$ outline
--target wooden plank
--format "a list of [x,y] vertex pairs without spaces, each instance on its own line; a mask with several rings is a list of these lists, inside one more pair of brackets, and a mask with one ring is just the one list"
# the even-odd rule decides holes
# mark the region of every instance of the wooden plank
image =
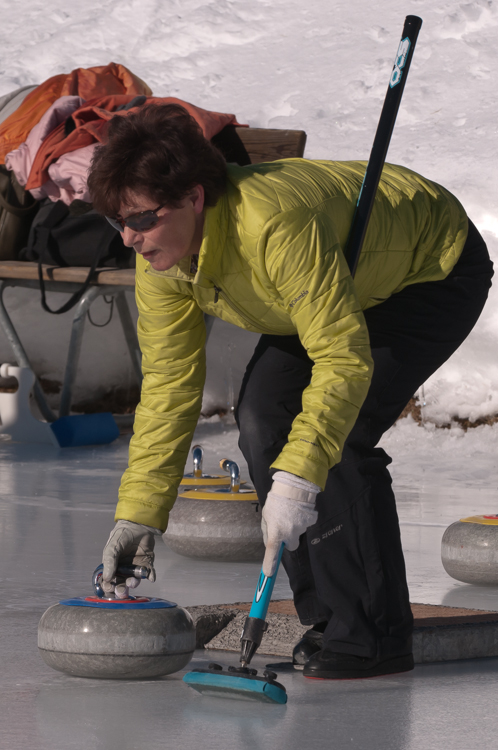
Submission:
[[[107,268],[96,270],[92,285],[110,285],[135,287],[135,269],[126,269]],[[34,262],[14,261],[0,261],[0,279],[19,279],[38,280],[38,264]],[[48,281],[56,281],[82,284],[86,279],[89,269],[85,267],[70,267],[62,268],[43,265],[43,278]]]
[[303,157],[306,141],[306,132],[299,130],[264,129],[236,127],[235,130],[246,150],[252,163],[267,162],[280,159],[299,157]]
[[306,141],[306,132],[299,130],[289,130],[250,128],[227,126],[211,140],[220,149],[229,163],[236,163],[242,166],[250,164],[273,161],[284,158],[303,157]]

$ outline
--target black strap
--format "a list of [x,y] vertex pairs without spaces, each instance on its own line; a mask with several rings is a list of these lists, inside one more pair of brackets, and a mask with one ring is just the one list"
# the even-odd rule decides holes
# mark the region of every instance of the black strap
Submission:
[[29,205],[25,207],[17,207],[8,202],[0,191],[0,206],[8,212],[16,216],[22,217],[28,214],[33,211],[34,201]]
[[[53,314],[62,314],[69,310],[77,304],[90,285],[92,278],[100,260],[117,231],[109,224],[103,228],[99,244],[96,249],[93,261],[86,278],[81,287],[57,310],[52,310],[48,305],[46,299],[45,281],[43,277],[43,262],[48,246],[52,228],[54,227],[68,215],[69,209],[63,202],[57,201],[45,220],[37,227],[37,234],[35,246],[39,253],[38,264],[38,275],[41,293],[41,303],[44,310]],[[60,266],[67,266],[66,262],[61,261]],[[54,254],[54,247],[51,252]]]

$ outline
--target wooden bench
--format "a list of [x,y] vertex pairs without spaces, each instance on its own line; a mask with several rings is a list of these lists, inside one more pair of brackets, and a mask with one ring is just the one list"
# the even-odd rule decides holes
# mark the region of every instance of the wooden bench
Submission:
[[[98,296],[112,296],[115,300],[137,381],[141,381],[141,355],[135,328],[125,295],[125,291],[135,289],[135,269],[96,269],[90,286],[75,307],[60,401],[59,416],[65,416],[70,413],[73,389],[76,377],[87,311]],[[224,154],[228,162],[238,164],[242,166],[285,158],[303,157],[307,134],[303,131],[250,128],[228,126],[212,140]],[[32,368],[27,354],[4,304],[3,294],[6,287],[21,287],[39,290],[38,263],[15,261],[0,261],[0,324],[11,346],[17,365]],[[86,278],[89,269],[84,267],[59,267],[43,266],[43,274],[46,290],[55,292],[73,293],[79,289]],[[36,402],[44,418],[48,421],[54,421],[57,417],[49,406],[42,388],[37,378],[33,391]],[[206,317],[208,334],[215,319]]]

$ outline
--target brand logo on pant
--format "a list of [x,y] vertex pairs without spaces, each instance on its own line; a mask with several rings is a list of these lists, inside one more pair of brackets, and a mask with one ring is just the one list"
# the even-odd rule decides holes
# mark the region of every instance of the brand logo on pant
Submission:
[[315,545],[321,542],[322,540],[327,538],[331,536],[339,531],[343,528],[343,524],[341,524],[331,529],[324,533],[321,537],[317,537],[311,540],[311,545]]

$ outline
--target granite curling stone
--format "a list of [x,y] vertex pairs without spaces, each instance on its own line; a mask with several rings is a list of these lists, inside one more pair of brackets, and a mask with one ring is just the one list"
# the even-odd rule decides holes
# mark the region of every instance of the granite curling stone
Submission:
[[479,515],[464,518],[448,527],[443,535],[441,551],[443,567],[452,578],[465,583],[488,586],[493,585],[498,585],[498,515]]
[[251,489],[240,487],[240,472],[237,463],[224,458],[219,464],[223,469],[230,472],[231,483],[229,488],[214,489],[206,488],[189,490],[178,496],[169,518],[168,527],[163,539],[173,551],[181,555],[191,558],[225,562],[237,562],[262,561],[265,550],[261,528],[261,509],[256,493]]
[[139,679],[156,677],[177,672],[188,664],[195,649],[195,625],[189,613],[174,603],[165,600],[145,597],[130,597],[126,599],[106,598],[97,595],[64,600],[52,606],[43,615],[38,626],[38,649],[45,663],[54,669],[75,676],[102,679]]

